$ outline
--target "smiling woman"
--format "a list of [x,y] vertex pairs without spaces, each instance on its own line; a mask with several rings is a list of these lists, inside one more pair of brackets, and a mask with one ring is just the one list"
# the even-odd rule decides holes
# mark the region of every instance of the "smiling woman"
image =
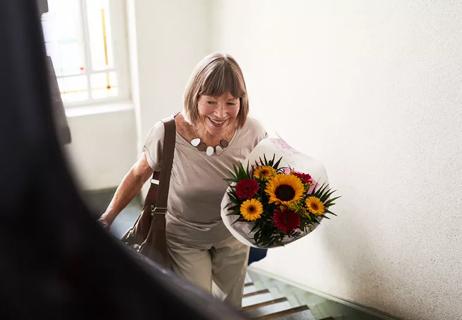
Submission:
[[[234,238],[224,225],[220,215],[220,204],[227,185],[224,180],[235,165],[244,160],[254,147],[266,136],[266,132],[256,120],[247,117],[249,106],[243,74],[238,64],[231,56],[217,53],[207,56],[197,65],[185,90],[184,107],[182,111],[174,116],[176,127],[176,140],[172,167],[166,218],[166,240],[168,252],[173,264],[173,270],[179,275],[208,292],[212,292],[212,282],[224,293],[225,301],[237,307],[241,304],[249,248]],[[100,221],[109,226],[120,211],[140,189],[143,183],[153,172],[160,170],[165,130],[162,122],[158,122],[151,130],[145,142],[144,153],[123,180],[106,212],[102,216]],[[259,208],[250,204],[248,208],[249,214],[258,215]]]

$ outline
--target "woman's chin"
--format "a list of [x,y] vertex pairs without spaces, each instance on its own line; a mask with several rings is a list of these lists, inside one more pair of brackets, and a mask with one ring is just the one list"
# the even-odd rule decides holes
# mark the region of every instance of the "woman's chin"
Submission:
[[217,127],[212,125],[207,125],[207,131],[212,135],[220,135],[226,132],[227,126],[225,126]]

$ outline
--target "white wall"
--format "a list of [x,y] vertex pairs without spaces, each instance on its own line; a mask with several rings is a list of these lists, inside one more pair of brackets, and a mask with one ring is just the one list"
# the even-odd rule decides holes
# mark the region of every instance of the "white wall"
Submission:
[[191,1],[187,0],[171,0],[167,1],[155,0],[129,0],[129,7],[130,40],[132,55],[132,70],[137,76],[132,79],[137,97],[135,97],[139,132],[138,146],[141,147],[146,135],[153,124],[163,118],[181,110],[183,105],[183,91],[195,64],[208,53],[209,33],[209,10],[208,1],[202,0]]
[[271,131],[276,130],[294,146],[325,163],[331,182],[343,197],[336,207],[339,217],[326,222],[311,235],[282,249],[270,250],[269,257],[255,266],[268,272],[340,298],[382,310],[406,319],[461,319],[462,315],[460,300],[462,296],[462,234],[462,110],[462,3],[445,1],[277,1],[220,0],[214,2],[213,45],[211,49],[230,52],[239,60],[245,72],[253,111]]
[[133,109],[127,109],[114,112],[106,112],[68,117],[68,123],[71,131],[72,143],[65,147],[66,152],[74,170],[78,181],[82,189],[87,190],[94,190],[110,188],[117,186],[124,175],[136,159],[136,133],[134,113]]

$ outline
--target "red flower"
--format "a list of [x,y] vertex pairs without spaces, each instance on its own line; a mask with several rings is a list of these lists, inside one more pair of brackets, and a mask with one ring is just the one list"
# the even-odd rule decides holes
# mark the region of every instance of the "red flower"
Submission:
[[244,180],[239,181],[236,186],[236,193],[237,197],[241,200],[252,198],[257,192],[259,188],[258,182],[254,179],[242,179]]
[[273,214],[273,223],[275,227],[284,233],[287,234],[289,233],[300,226],[300,216],[296,213],[288,209],[284,208],[282,209],[275,209],[274,213]]
[[313,182],[312,177],[308,174],[303,173],[294,171],[291,173],[301,179],[302,182],[306,184],[312,184]]

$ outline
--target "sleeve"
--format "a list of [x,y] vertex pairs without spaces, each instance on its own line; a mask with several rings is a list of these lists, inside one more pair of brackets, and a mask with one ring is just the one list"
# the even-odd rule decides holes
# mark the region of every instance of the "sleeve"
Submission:
[[253,118],[249,118],[249,129],[252,133],[251,136],[254,137],[253,143],[252,147],[255,147],[260,141],[264,139],[268,136],[266,131],[259,121]]
[[150,167],[155,171],[160,171],[160,160],[162,155],[163,143],[165,131],[164,126],[162,121],[157,122],[150,130],[146,138],[144,145],[143,150],[146,155],[146,158]]

